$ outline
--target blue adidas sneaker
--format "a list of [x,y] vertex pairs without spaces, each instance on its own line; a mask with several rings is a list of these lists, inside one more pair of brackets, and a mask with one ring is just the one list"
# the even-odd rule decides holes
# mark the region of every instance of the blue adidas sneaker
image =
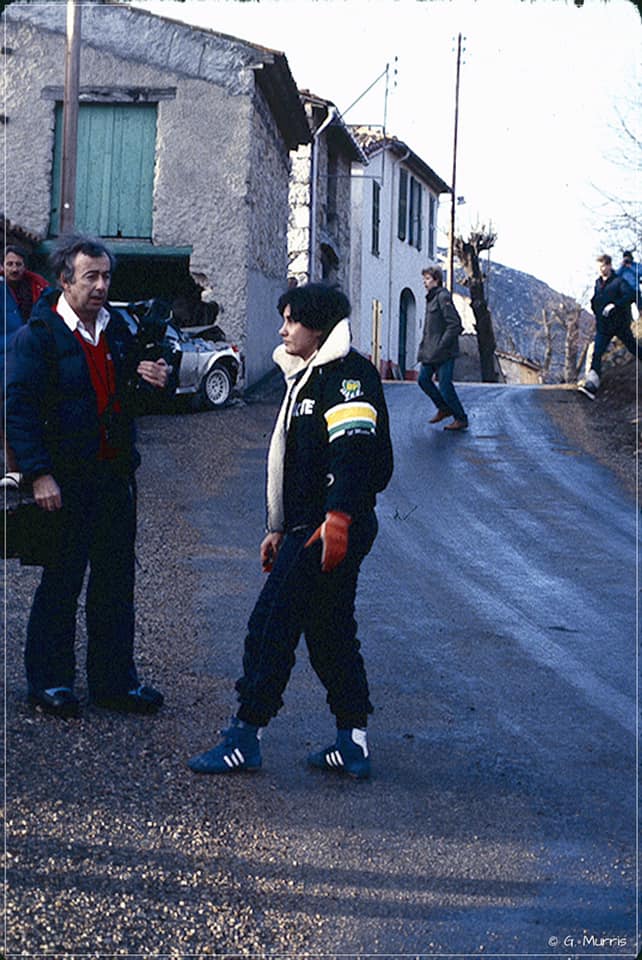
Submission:
[[309,765],[317,769],[347,774],[355,779],[367,779],[370,775],[370,760],[368,748],[366,731],[358,728],[351,729],[338,729],[336,743],[318,752],[310,754],[307,759]]
[[258,770],[262,764],[259,739],[260,735],[260,728],[243,722],[234,717],[227,729],[221,731],[222,742],[210,750],[192,758],[187,762],[190,769],[196,773],[209,774],[225,774]]

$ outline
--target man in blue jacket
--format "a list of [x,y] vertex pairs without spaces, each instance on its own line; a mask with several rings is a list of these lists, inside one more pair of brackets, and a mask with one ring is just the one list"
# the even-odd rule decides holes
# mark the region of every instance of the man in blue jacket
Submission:
[[8,365],[6,409],[7,434],[24,478],[33,484],[34,498],[41,509],[57,514],[59,535],[34,597],[28,625],[25,655],[29,701],[50,713],[66,718],[80,715],[80,703],[74,692],[75,662],[74,647],[77,603],[88,563],[90,568],[86,599],[88,690],[93,704],[122,712],[153,713],[163,704],[161,693],[140,683],[133,658],[134,622],[135,470],[140,460],[135,447],[132,401],[137,376],[160,390],[167,382],[169,368],[164,360],[137,362],[135,340],[123,318],[108,307],[107,296],[114,265],[113,255],[100,240],[80,235],[61,238],[51,257],[51,269],[61,289],[45,291],[35,306],[29,323],[17,331]]
[[642,309],[642,291],[640,287],[642,276],[640,269],[640,264],[634,260],[632,251],[627,250],[623,251],[621,264],[617,271],[617,275],[627,282],[634,292],[634,301],[638,309]]
[[594,400],[600,385],[603,356],[613,338],[617,337],[632,354],[642,360],[642,345],[638,343],[631,329],[631,305],[635,295],[631,286],[613,270],[612,259],[608,254],[598,257],[599,275],[595,282],[594,294],[591,300],[591,308],[596,318],[596,331],[590,368],[586,378],[577,385],[581,393]]
[[327,701],[336,722],[336,742],[307,758],[313,767],[366,779],[371,769],[365,728],[372,708],[354,614],[356,587],[361,563],[370,550],[377,532],[375,496],[386,487],[393,470],[387,411],[379,375],[371,363],[350,346],[349,302],[343,293],[320,283],[291,288],[279,300],[282,342],[273,355],[285,376],[286,394],[274,428],[268,456],[267,499],[267,531],[259,549],[263,569],[270,574],[250,617],[244,648],[243,673],[236,685],[239,707],[220,744],[188,762],[196,773],[224,774],[257,769],[261,764],[259,733],[277,713],[294,663],[299,636],[304,633],[312,665],[327,692]]

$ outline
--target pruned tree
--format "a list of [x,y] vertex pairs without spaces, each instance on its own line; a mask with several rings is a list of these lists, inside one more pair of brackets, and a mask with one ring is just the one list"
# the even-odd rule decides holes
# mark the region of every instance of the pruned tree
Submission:
[[496,341],[490,312],[486,298],[484,283],[485,278],[480,262],[480,254],[484,251],[490,250],[495,244],[497,237],[491,227],[482,226],[473,228],[467,240],[460,236],[454,238],[454,251],[465,273],[464,285],[468,287],[472,310],[475,318],[482,382],[497,382],[497,373],[495,359]]

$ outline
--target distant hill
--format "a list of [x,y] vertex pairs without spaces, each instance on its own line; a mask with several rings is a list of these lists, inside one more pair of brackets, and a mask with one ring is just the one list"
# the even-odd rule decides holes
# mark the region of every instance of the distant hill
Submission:
[[[549,316],[556,310],[562,313],[579,308],[577,302],[572,298],[560,293],[532,275],[484,259],[483,268],[486,275],[486,293],[493,322],[498,351],[516,355],[542,366],[545,360],[546,342],[542,320],[542,312],[547,309]],[[545,382],[560,382],[563,373],[565,332],[559,324],[554,324],[552,335],[552,360]],[[592,314],[582,308],[579,320],[579,333],[578,354],[592,338],[594,331],[594,320]],[[465,275],[462,269],[455,268],[455,292],[468,299],[468,289],[461,284]],[[470,331],[471,315],[463,321]]]

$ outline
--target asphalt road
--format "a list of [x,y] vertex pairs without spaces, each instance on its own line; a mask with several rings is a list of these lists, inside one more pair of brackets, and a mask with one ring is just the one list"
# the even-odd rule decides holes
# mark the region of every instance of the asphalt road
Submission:
[[[362,570],[357,614],[375,709],[369,733],[375,774],[368,784],[308,772],[302,760],[308,749],[333,739],[324,695],[301,649],[282,711],[263,736],[264,770],[230,784],[234,831],[241,852],[246,837],[269,837],[255,866],[272,892],[265,900],[266,912],[287,908],[318,921],[318,936],[305,941],[308,954],[369,954],[630,955],[636,953],[635,845],[636,709],[636,504],[614,478],[559,437],[538,400],[538,388],[464,385],[460,392],[472,419],[469,432],[453,435],[427,423],[430,407],[412,383],[387,386],[396,460],[395,477],[379,503],[380,535]],[[257,561],[266,435],[240,450],[238,467],[214,497],[183,503],[187,518],[200,530],[205,549],[194,562],[202,585],[197,601],[204,617],[217,626],[210,650],[200,666],[233,703],[232,684],[238,673],[243,626],[262,580]],[[227,788],[198,777],[193,790],[218,796]],[[193,744],[196,753],[212,739]]]

